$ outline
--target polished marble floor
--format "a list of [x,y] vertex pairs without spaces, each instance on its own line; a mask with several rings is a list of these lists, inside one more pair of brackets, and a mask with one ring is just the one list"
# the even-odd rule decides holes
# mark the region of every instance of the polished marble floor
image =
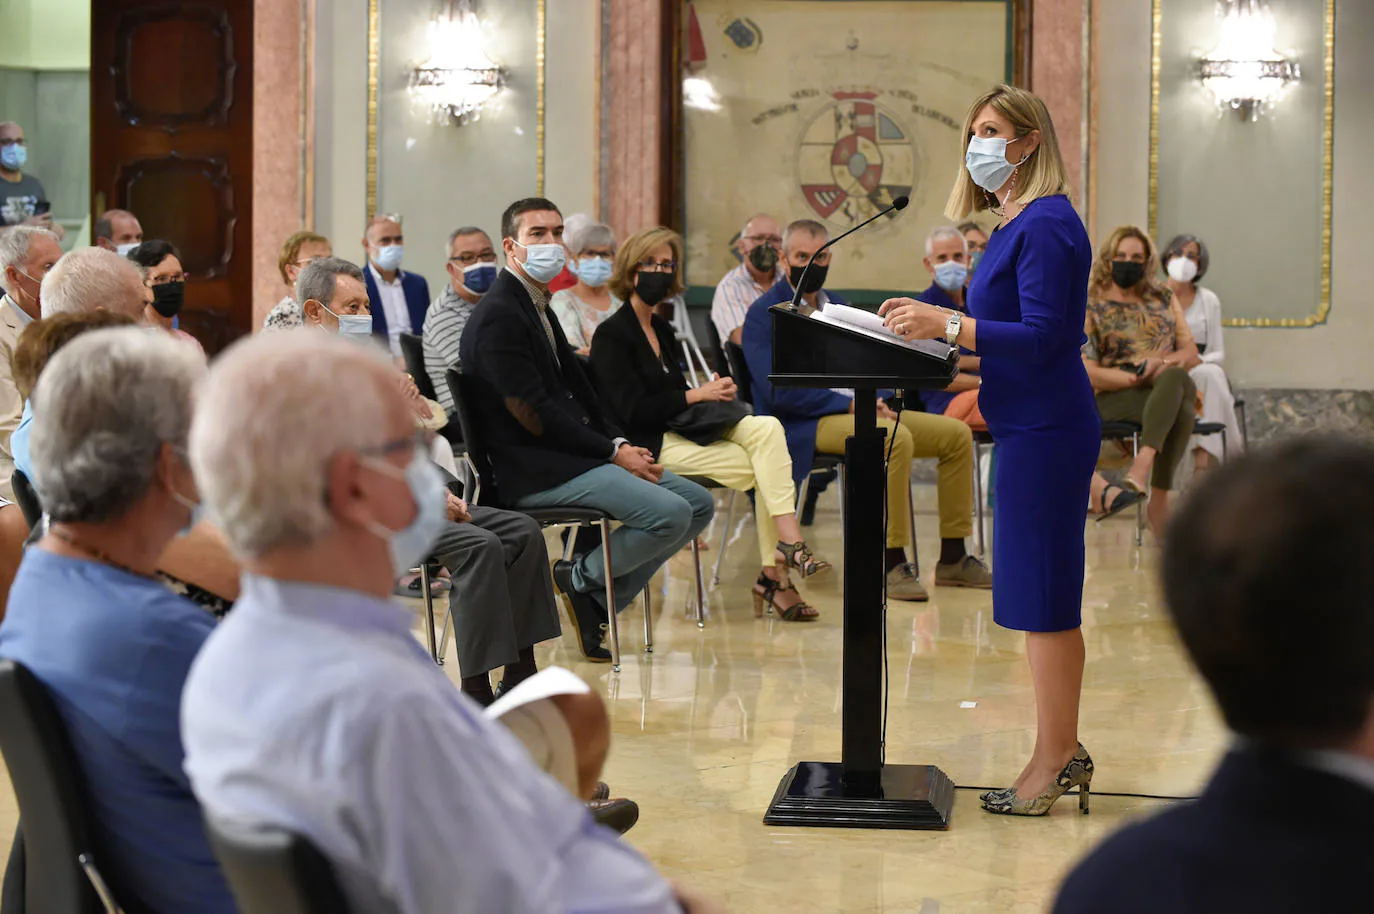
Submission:
[[[643,818],[627,838],[670,877],[703,888],[737,912],[1036,912],[1046,910],[1065,871],[1104,835],[1166,801],[1104,795],[1118,793],[1182,796],[1196,792],[1225,746],[1226,734],[1203,686],[1181,653],[1158,600],[1155,547],[1135,548],[1129,519],[1087,525],[1088,565],[1084,614],[1087,655],[1081,733],[1097,764],[1091,816],[1080,816],[1071,797],[1043,819],[994,818],[980,810],[975,789],[959,789],[950,830],[931,832],[767,827],[761,818],[781,776],[794,761],[839,759],[841,623],[839,573],[803,588],[808,599],[824,613],[818,624],[791,624],[753,617],[747,590],[758,571],[752,520],[738,518],[726,532],[723,509],[708,534],[707,577],[724,535],[730,539],[718,586],[709,589],[710,618],[702,631],[688,613],[691,554],[678,555],[656,581],[654,653],[643,654],[642,610],[638,604],[622,615],[623,672],[581,661],[571,634],[540,649],[540,663],[569,666],[604,692],[617,738],[605,776],[615,793],[637,799]],[[937,763],[959,786],[1001,786],[1015,776],[1032,747],[1035,724],[1022,636],[993,626],[988,592],[938,589],[929,604],[893,604],[888,615],[890,708],[887,757],[893,763]],[[838,564],[842,552],[833,486],[808,534],[817,551]],[[916,486],[922,567],[931,577],[938,547],[933,486]],[[6,854],[17,812],[8,783],[0,784],[0,854]],[[451,650],[447,670],[458,676]]]

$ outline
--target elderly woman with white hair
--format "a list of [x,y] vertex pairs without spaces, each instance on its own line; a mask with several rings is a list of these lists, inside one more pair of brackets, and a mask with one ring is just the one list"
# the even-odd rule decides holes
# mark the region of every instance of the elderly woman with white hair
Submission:
[[236,909],[204,835],[201,813],[185,773],[179,719],[180,697],[187,670],[216,623],[208,613],[170,591],[158,577],[159,560],[168,544],[195,524],[200,496],[186,455],[194,396],[207,368],[196,351],[165,335],[126,327],[92,331],[73,341],[50,360],[34,393],[33,480],[51,520],[48,533],[24,554],[0,632],[0,656],[22,663],[48,690],[64,723],[78,773],[88,795],[94,849],[121,892],[121,903],[127,910],[231,912]]
[[568,227],[563,240],[568,250],[567,269],[577,277],[577,283],[571,287],[554,292],[548,307],[557,318],[570,346],[580,355],[588,357],[595,330],[625,303],[608,288],[617,246],[614,231],[604,223],[589,222]]

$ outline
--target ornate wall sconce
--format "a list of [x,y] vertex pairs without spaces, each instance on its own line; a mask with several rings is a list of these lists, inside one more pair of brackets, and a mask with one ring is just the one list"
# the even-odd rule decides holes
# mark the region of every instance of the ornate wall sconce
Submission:
[[1288,60],[1275,50],[1276,26],[1273,14],[1266,0],[1224,0],[1219,13],[1221,20],[1221,37],[1216,47],[1197,62],[1196,73],[1220,109],[1236,111],[1243,120],[1255,120],[1277,100],[1288,85],[1301,77],[1298,63]]
[[460,126],[479,120],[482,109],[506,84],[506,69],[491,60],[486,51],[487,38],[469,0],[449,0],[446,11],[439,14],[430,26],[429,43],[432,55],[414,70],[411,81],[411,92],[429,107],[434,114]]

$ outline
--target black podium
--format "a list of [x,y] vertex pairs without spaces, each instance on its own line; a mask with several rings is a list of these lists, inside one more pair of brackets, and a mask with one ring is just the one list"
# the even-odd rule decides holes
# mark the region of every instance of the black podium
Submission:
[[922,344],[915,349],[793,311],[786,305],[773,307],[773,370],[768,379],[776,386],[855,389],[855,434],[846,442],[845,469],[842,757],[840,762],[799,761],[783,778],[764,817],[765,824],[877,828],[942,829],[949,826],[955,784],[936,766],[882,764],[884,546],[885,475],[885,431],[877,427],[876,398],[878,390],[944,388],[957,373],[958,349],[941,343]]

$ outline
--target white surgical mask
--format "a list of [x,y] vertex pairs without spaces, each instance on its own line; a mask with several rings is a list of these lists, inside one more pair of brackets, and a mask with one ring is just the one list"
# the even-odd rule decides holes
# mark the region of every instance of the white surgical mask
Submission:
[[367,466],[386,475],[406,482],[416,507],[415,518],[402,530],[392,531],[375,522],[368,524],[368,530],[386,542],[391,560],[394,577],[401,578],[425,558],[447,522],[446,502],[444,480],[436,466],[417,449],[410,463],[403,470],[384,460],[369,457]]
[[566,262],[566,250],[561,243],[547,243],[526,245],[517,241],[513,242],[526,250],[526,259],[522,265],[528,276],[536,282],[547,283],[557,276],[562,270]]
[[955,261],[946,261],[935,265],[935,279],[937,284],[948,293],[963,288],[966,282],[968,274],[968,269],[966,265]]
[[995,193],[1008,181],[1017,167],[1025,162],[1027,157],[1016,163],[1009,162],[1006,157],[1009,140],[1001,137],[972,137],[969,142],[966,153],[966,167],[975,184],[987,191]]
[[1190,258],[1182,256],[1176,256],[1170,260],[1167,266],[1167,272],[1170,278],[1177,282],[1184,283],[1191,282],[1196,276],[1198,272],[1198,264]]
[[403,245],[387,245],[379,248],[374,260],[377,267],[382,270],[393,271],[399,269],[403,259]]
[[131,242],[128,243],[117,245],[116,250],[117,254],[122,257],[127,257],[133,250],[139,246],[140,242]]

